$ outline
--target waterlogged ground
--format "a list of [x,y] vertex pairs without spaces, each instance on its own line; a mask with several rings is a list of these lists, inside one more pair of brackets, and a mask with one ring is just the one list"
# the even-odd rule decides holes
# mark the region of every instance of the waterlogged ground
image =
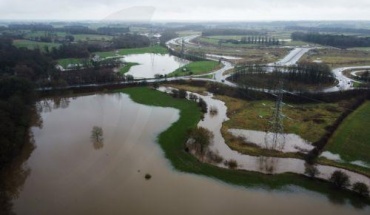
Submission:
[[136,78],[154,78],[156,74],[165,75],[170,73],[183,66],[189,62],[189,61],[167,54],[162,55],[160,54],[152,54],[149,53],[145,54],[138,54],[128,55],[124,57],[124,61],[129,62],[134,62],[140,64],[130,68],[129,72],[126,74],[132,75]]
[[[324,196],[301,190],[297,193],[273,192],[260,189],[252,190],[237,186],[232,186],[211,178],[178,172],[172,168],[156,141],[157,135],[166,129],[179,118],[179,113],[176,109],[145,106],[132,102],[126,94],[112,94],[83,96],[63,102],[64,106],[44,102],[44,109],[49,111],[42,113],[43,127],[33,129],[36,147],[24,167],[31,171],[23,186],[15,196],[14,205],[15,212],[20,215],[67,214],[91,215],[118,214],[241,214],[253,214],[334,214],[338,215],[369,214],[369,210],[359,210],[345,204],[343,205],[332,203]],[[90,138],[93,126],[100,126],[103,131],[103,142],[95,145]],[[147,173],[152,176],[150,180],[144,179]],[[58,105],[58,109],[52,108]]]

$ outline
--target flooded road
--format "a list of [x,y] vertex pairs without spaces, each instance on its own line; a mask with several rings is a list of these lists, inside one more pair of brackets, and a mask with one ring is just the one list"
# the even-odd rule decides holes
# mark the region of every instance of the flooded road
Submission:
[[[269,214],[334,214],[338,215],[361,214],[369,214],[369,210],[360,210],[346,204],[342,205],[331,203],[325,196],[298,188],[299,192],[267,191],[260,189],[248,189],[238,186],[229,185],[209,177],[177,172],[164,157],[162,150],[156,142],[157,136],[179,118],[179,111],[171,108],[150,107],[134,103],[126,94],[113,94],[82,96],[71,100],[61,108],[50,110],[42,113],[43,128],[33,128],[36,148],[24,166],[30,169],[30,173],[14,202],[14,211],[19,215],[77,214],[81,215],[150,214],[256,214],[260,215]],[[103,129],[103,143],[97,147],[91,140],[91,132],[95,125]],[[150,180],[145,180],[145,173],[152,176]]]
[[167,54],[162,55],[160,54],[153,54],[148,53],[144,54],[140,54],[126,55],[123,60],[127,62],[132,62],[139,63],[139,65],[134,66],[130,68],[129,72],[125,74],[133,75],[136,78],[153,78],[157,74],[163,75],[168,74],[185,65],[190,62],[189,61]]

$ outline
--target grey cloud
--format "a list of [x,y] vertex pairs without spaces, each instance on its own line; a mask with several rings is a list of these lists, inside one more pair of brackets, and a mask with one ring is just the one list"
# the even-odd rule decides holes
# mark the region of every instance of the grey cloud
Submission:
[[[31,1],[19,0],[0,0],[0,19],[85,19],[100,20],[110,16],[118,11],[125,10],[132,14],[131,17],[136,15],[133,6],[149,6],[154,8],[154,12],[153,19],[174,19],[193,20],[198,19],[203,20],[216,19],[253,20],[279,20],[298,19],[302,20],[327,19],[364,19],[369,20],[370,0],[364,0],[351,1],[345,0],[256,0],[183,0],[179,1],[169,0],[91,0],[35,0]],[[147,15],[152,12],[139,11],[140,16],[144,16],[144,19],[152,19]]]

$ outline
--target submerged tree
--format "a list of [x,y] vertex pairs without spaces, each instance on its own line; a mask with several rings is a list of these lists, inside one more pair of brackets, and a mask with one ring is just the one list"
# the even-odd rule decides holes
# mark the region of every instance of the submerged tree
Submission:
[[369,189],[366,184],[365,184],[361,182],[357,182],[354,184],[353,185],[352,189],[361,196],[365,197],[369,197]]
[[348,187],[350,184],[349,180],[349,176],[345,173],[341,171],[337,170],[336,172],[335,170],[329,179],[331,183],[332,182],[336,188],[342,189]]
[[192,140],[190,145],[187,146],[194,150],[195,150],[195,152],[201,156],[203,156],[206,154],[206,150],[207,148],[211,143],[213,137],[213,133],[207,129],[202,127],[196,127],[198,128],[191,129],[189,132],[189,139]]
[[314,165],[309,164],[305,164],[305,174],[309,176],[310,178],[314,178],[316,175],[320,174],[320,173],[316,166]]
[[91,133],[91,140],[93,141],[94,147],[95,149],[99,149],[103,147],[104,146],[103,143],[103,131],[101,127],[95,126],[94,126]]

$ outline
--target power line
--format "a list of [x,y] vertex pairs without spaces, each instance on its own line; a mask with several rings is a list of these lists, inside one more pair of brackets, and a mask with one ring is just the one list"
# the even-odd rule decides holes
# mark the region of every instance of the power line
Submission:
[[283,120],[284,116],[282,113],[283,101],[282,103],[283,97],[283,82],[279,80],[279,90],[277,94],[277,97],[274,110],[273,112],[272,119],[270,122],[271,126],[269,130],[266,134],[265,137],[265,147],[268,149],[280,149],[284,148],[285,142],[285,137],[283,124]]

